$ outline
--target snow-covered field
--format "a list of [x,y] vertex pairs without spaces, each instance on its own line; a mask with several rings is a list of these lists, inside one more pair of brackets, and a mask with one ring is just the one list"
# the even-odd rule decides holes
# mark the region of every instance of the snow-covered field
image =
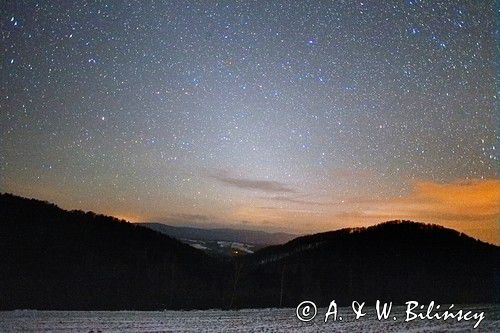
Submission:
[[0,332],[184,332],[445,332],[449,331],[460,332],[500,332],[499,311],[494,305],[467,307],[477,311],[485,311],[485,318],[477,329],[473,330],[474,320],[469,322],[416,320],[409,322],[404,322],[406,307],[394,307],[391,315],[397,316],[397,320],[378,321],[373,313],[369,313],[359,320],[355,320],[351,308],[339,308],[339,314],[343,315],[343,321],[329,321],[324,324],[324,316],[327,309],[318,309],[318,316],[310,322],[302,322],[297,319],[294,309],[270,309],[227,311],[216,310],[200,311],[171,311],[155,312],[121,311],[112,312],[98,311],[92,312],[42,311],[23,310],[4,312],[0,312]]

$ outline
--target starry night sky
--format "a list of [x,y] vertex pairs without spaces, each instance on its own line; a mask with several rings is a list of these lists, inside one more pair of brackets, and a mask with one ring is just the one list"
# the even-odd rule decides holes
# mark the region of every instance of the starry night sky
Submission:
[[212,227],[216,226],[302,233],[368,225],[392,219],[409,219],[442,224],[497,243],[499,187],[496,126],[497,64],[497,10],[495,1],[364,1],[60,1],[1,1],[0,103],[0,191],[52,201],[65,208],[91,210],[135,221],[159,221],[172,224]]

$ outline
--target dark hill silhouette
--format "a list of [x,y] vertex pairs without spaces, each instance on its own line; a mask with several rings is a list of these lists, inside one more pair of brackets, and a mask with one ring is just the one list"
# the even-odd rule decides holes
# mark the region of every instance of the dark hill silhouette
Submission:
[[89,212],[66,211],[46,202],[0,193],[0,310],[15,309],[48,309],[75,310],[222,308],[296,306],[301,300],[313,300],[322,305],[327,305],[331,299],[346,303],[356,300],[372,302],[377,299],[400,303],[408,300],[467,303],[494,302],[498,300],[495,280],[498,269],[498,247],[478,241],[450,229],[410,222],[390,222],[368,228],[347,229],[297,238],[283,245],[268,247],[248,256],[228,258],[210,256],[176,240],[144,227]]
[[151,230],[110,217],[77,211],[66,211],[46,202],[0,193],[0,309],[139,309],[190,308],[222,307],[227,302],[224,298],[224,263],[176,240]]
[[326,307],[333,298],[340,304],[349,304],[355,299],[374,303],[378,299],[402,303],[409,300],[465,303],[498,302],[498,290],[495,280],[498,273],[498,247],[472,238],[456,231],[439,226],[405,221],[392,221],[366,228],[346,229],[300,237],[280,246],[272,246],[261,250],[250,256],[244,257],[238,262],[239,280],[233,302],[235,307],[258,306],[295,306],[303,300],[311,300]]

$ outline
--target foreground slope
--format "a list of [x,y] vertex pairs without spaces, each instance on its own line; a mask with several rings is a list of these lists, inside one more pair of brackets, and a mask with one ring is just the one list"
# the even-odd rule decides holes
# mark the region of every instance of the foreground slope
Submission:
[[31,200],[7,194],[0,194],[0,309],[124,309],[204,308],[224,306],[224,269],[222,263],[187,245],[151,230],[109,217],[76,211],[66,211],[46,202]]

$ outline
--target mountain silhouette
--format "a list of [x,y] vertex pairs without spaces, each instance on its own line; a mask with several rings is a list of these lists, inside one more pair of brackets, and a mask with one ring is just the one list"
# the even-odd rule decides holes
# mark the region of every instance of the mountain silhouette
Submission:
[[283,245],[267,247],[247,257],[243,257],[238,263],[239,280],[233,302],[236,307],[256,306],[260,307],[277,306],[295,306],[303,300],[314,300],[318,305],[327,306],[333,298],[340,304],[350,304],[354,299],[374,303],[377,299],[403,303],[409,300],[427,302],[432,300],[443,303],[492,303],[498,301],[498,285],[496,281],[498,270],[499,247],[476,240],[462,233],[439,226],[407,221],[391,221],[367,228],[352,228],[300,237]]
[[127,309],[131,310],[188,309],[297,306],[302,300],[313,300],[319,305],[326,305],[333,299],[343,305],[355,300],[373,302],[377,299],[402,303],[408,300],[465,303],[498,302],[497,276],[499,247],[476,240],[453,230],[437,226],[405,221],[394,221],[367,228],[345,229],[297,238],[285,244],[267,247],[252,254],[239,257],[210,256],[177,240],[139,225],[90,212],[67,211],[47,202],[0,193],[0,309],[107,310]]
[[224,263],[218,258],[211,257],[181,242],[146,228],[110,217],[77,211],[66,211],[46,202],[1,193],[0,201],[0,309],[54,309],[69,310],[106,309],[165,309],[222,307],[228,301],[224,301]]

